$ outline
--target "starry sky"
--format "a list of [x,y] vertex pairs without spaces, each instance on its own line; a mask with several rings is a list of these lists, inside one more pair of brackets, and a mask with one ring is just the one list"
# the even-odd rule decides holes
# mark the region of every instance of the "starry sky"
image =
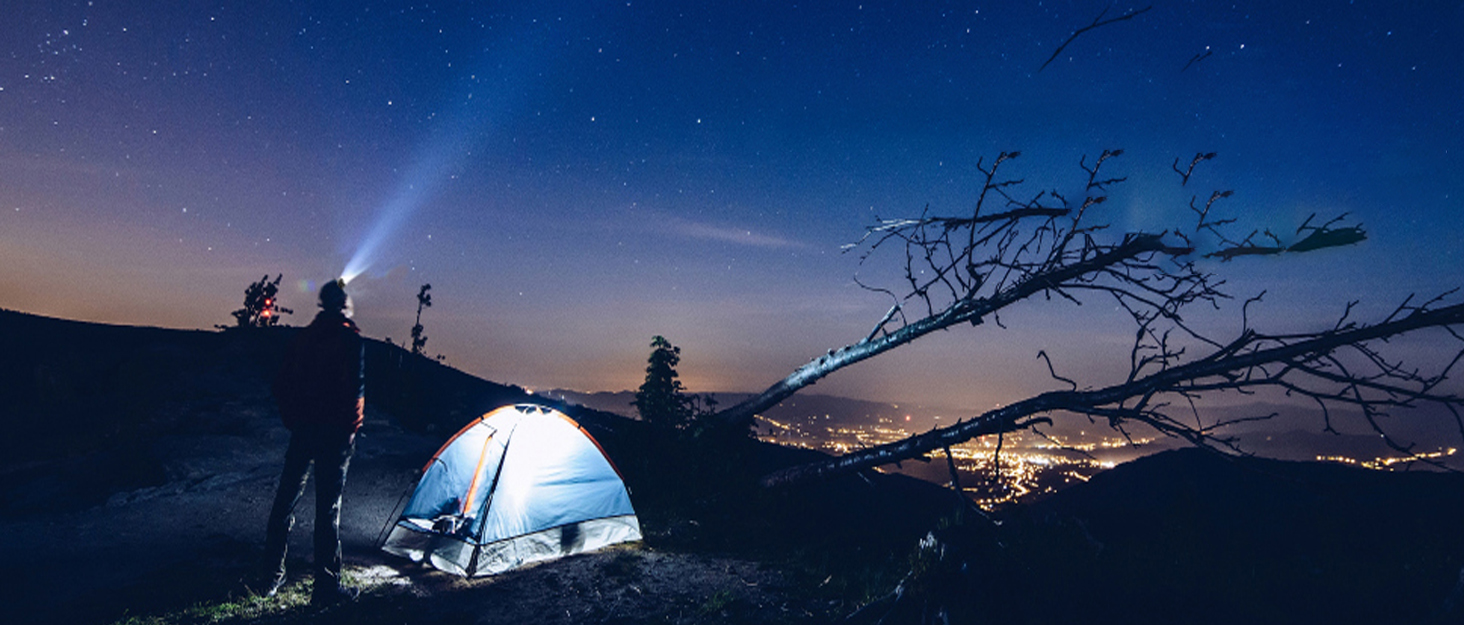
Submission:
[[[1189,197],[1233,188],[1221,210],[1251,227],[1289,233],[1312,213],[1363,224],[1370,239],[1345,250],[1213,264],[1238,297],[1269,292],[1255,319],[1278,329],[1326,325],[1354,298],[1364,314],[1389,310],[1410,293],[1433,295],[1460,284],[1464,189],[1464,4],[1454,1],[1154,2],[1151,11],[1080,34],[1045,69],[1040,66],[1078,27],[1146,5],[1095,1],[761,2],[150,2],[8,0],[0,25],[0,307],[74,319],[204,330],[228,322],[249,282],[281,273],[288,324],[305,325],[314,311],[314,291],[360,256],[351,287],[357,319],[369,337],[408,340],[420,284],[431,283],[434,306],[423,312],[428,352],[481,377],[540,389],[619,390],[639,385],[653,334],[683,347],[682,377],[692,391],[759,390],[810,358],[863,337],[889,304],[853,281],[892,286],[899,258],[840,253],[876,218],[968,211],[979,188],[976,160],[1021,149],[1011,171],[1037,189],[1071,189],[1080,182],[1079,157],[1123,147],[1112,173],[1129,177],[1103,208],[1114,228],[1154,230],[1192,225]],[[1123,367],[1130,332],[1106,305],[1027,304],[1003,317],[1009,327],[946,332],[836,375],[814,390],[867,399],[934,402],[977,410],[1053,386],[1035,352],[1046,348],[1063,371],[1099,382]],[[1182,189],[1170,164],[1208,150],[1219,153]],[[1201,319],[1222,331],[1239,327],[1232,308]],[[1427,354],[1427,337],[1400,346]]]

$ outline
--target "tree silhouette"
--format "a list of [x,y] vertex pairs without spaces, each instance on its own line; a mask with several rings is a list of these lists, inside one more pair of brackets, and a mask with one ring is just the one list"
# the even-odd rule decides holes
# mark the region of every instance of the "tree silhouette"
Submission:
[[[246,290],[243,307],[231,313],[237,323],[234,327],[268,327],[277,325],[284,314],[293,314],[292,310],[279,306],[277,299],[278,287],[283,277],[280,273],[273,281],[269,281],[267,274],[259,281],[251,284]],[[222,329],[226,329],[231,326],[215,326]]]
[[697,400],[684,394],[684,389],[675,367],[680,363],[680,348],[673,345],[661,335],[655,335],[650,345],[652,351],[648,359],[645,382],[638,388],[633,403],[643,420],[661,428],[678,429],[685,427],[692,419]]
[[[1158,232],[1114,233],[1100,217],[1110,189],[1127,179],[1103,173],[1123,151],[1105,151],[1092,164],[1079,160],[1085,178],[1081,199],[1070,200],[1054,190],[1016,196],[1024,180],[1003,173],[1019,152],[1002,152],[992,164],[976,163],[983,181],[971,212],[948,217],[925,212],[914,218],[878,219],[849,250],[862,250],[861,263],[891,247],[904,264],[902,288],[860,285],[891,300],[890,308],[862,339],[818,356],[758,394],[709,417],[719,428],[746,431],[755,416],[837,370],[906,345],[933,332],[961,327],[1002,327],[1001,314],[1017,303],[1105,301],[1128,315],[1134,327],[1125,381],[1104,387],[1084,387],[1050,369],[1054,383],[1065,386],[970,416],[955,425],[764,476],[764,485],[795,482],[919,457],[980,436],[1026,429],[1066,415],[1098,420],[1125,434],[1136,424],[1221,451],[1238,451],[1223,430],[1234,423],[1207,417],[1193,405],[1197,397],[1227,392],[1250,393],[1266,387],[1313,401],[1324,410],[1323,428],[1331,430],[1330,408],[1355,408],[1383,441],[1406,453],[1410,445],[1394,439],[1383,426],[1388,409],[1432,403],[1447,407],[1464,438],[1464,397],[1441,388],[1453,366],[1464,359],[1464,339],[1456,330],[1464,321],[1464,304],[1445,304],[1455,291],[1423,301],[1408,298],[1388,316],[1371,324],[1352,321],[1350,304],[1333,325],[1302,333],[1267,333],[1251,327],[1248,311],[1265,293],[1245,300],[1239,311],[1241,330],[1231,337],[1214,337],[1187,322],[1184,313],[1195,304],[1218,309],[1230,296],[1223,289],[1224,281],[1198,262],[1205,247],[1218,259],[1261,253],[1301,253],[1355,243],[1367,237],[1360,226],[1312,225],[1310,218],[1296,232],[1308,234],[1297,244],[1262,246],[1224,235],[1230,220],[1211,220],[1211,210],[1231,192],[1217,190],[1203,209],[1190,205],[1199,216],[1197,225]],[[1396,336],[1432,328],[1453,339],[1455,358],[1429,373],[1386,357],[1379,345]],[[1191,170],[1177,172],[1189,183]]]
[[421,323],[421,315],[424,308],[432,306],[432,299],[429,292],[431,288],[431,284],[425,284],[421,286],[417,298],[418,304],[415,324],[411,330],[411,350],[413,354],[424,355],[423,349],[427,341],[427,337],[423,333],[424,328]]

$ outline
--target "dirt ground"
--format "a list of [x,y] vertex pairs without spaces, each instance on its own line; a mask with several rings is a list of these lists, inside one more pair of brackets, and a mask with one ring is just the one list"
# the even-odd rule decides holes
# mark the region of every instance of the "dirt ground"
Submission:
[[[255,585],[264,526],[288,436],[264,401],[248,398],[208,409],[185,405],[164,406],[189,425],[149,440],[144,455],[162,467],[163,483],[112,493],[104,504],[71,511],[0,517],[0,531],[11,538],[0,549],[0,604],[9,623],[106,623],[178,612],[194,606],[239,600]],[[287,606],[250,619],[259,622],[413,623],[418,622],[513,623],[651,622],[656,623],[731,622],[765,623],[816,620],[828,607],[810,599],[794,600],[785,574],[750,561],[658,550],[639,542],[529,567],[495,577],[464,580],[382,553],[375,547],[383,527],[415,481],[416,472],[438,447],[440,437],[408,433],[371,409],[349,472],[341,525],[347,576],[364,590],[360,601],[321,613],[302,605]],[[314,492],[306,492],[291,539],[292,584],[303,584],[308,575]],[[38,502],[49,494],[76,491],[41,480],[31,488]]]

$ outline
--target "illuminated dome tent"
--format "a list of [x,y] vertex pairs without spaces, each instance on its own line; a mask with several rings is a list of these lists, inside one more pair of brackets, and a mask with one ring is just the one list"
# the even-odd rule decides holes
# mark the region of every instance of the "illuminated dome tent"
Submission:
[[611,544],[643,538],[620,474],[591,435],[566,415],[544,406],[523,404],[501,407],[473,421],[449,439],[430,460],[407,506],[386,537],[382,549],[460,576],[494,575],[527,563],[595,550]]

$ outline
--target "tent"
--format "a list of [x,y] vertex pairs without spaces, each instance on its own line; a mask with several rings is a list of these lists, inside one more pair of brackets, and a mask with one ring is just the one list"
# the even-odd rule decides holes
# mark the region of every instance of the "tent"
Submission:
[[496,574],[527,563],[598,549],[611,544],[643,538],[622,477],[594,438],[573,420],[558,411],[538,405],[522,404],[497,408],[465,426],[444,444],[427,464],[411,498],[384,541],[381,549],[464,577]]

